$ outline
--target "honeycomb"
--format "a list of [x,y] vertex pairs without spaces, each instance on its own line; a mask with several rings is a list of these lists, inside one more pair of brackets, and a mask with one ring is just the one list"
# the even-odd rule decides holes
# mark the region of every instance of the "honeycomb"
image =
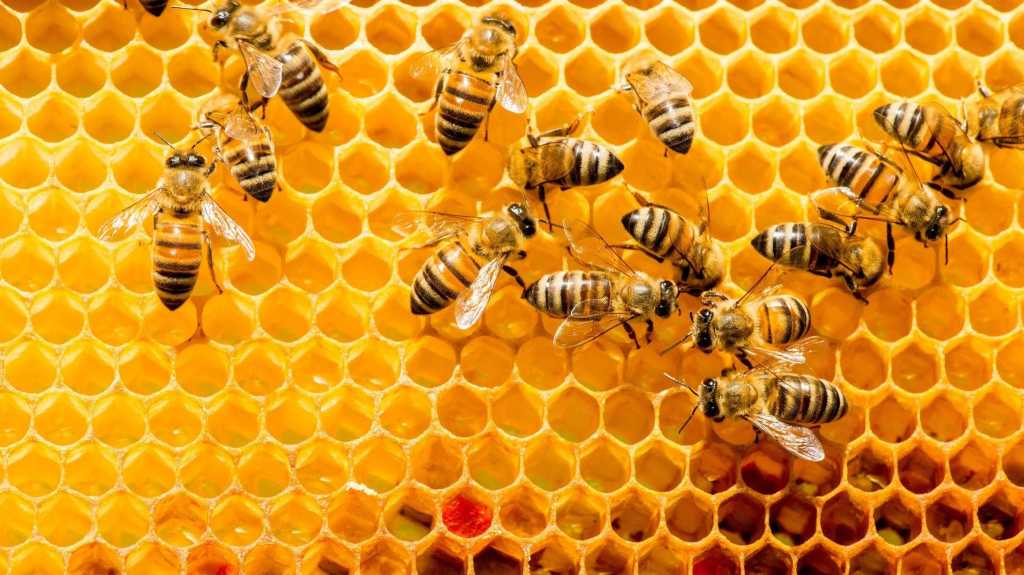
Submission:
[[[109,245],[96,239],[100,224],[157,182],[166,150],[153,133],[184,144],[202,100],[238,85],[241,61],[214,64],[200,13],[171,9],[158,18],[111,0],[5,0],[0,9],[0,331],[4,380],[0,398],[0,573],[393,574],[841,574],[1024,573],[1024,437],[1021,433],[1024,337],[1018,329],[1024,281],[1024,210],[1014,190],[1024,188],[1020,152],[990,149],[988,177],[970,195],[943,266],[940,253],[901,235],[896,268],[863,306],[837,283],[804,274],[785,275],[784,284],[811,303],[814,330],[830,343],[807,366],[843,386],[852,407],[847,418],[819,429],[828,453],[823,463],[795,461],[740,421],[714,425],[700,417],[679,433],[694,400],[660,376],[670,370],[693,382],[719,373],[728,358],[680,349],[657,355],[688,328],[685,318],[660,323],[653,345],[634,351],[621,332],[568,353],[550,343],[557,321],[533,311],[510,278],[502,278],[481,324],[468,333],[455,328],[451,309],[426,319],[409,313],[409,284],[428,252],[405,249],[390,224],[397,212],[424,207],[467,213],[492,210],[521,196],[504,174],[505,153],[527,132],[527,118],[496,109],[489,134],[449,160],[434,142],[432,116],[417,116],[429,105],[433,81],[410,75],[418,55],[453,43],[482,11],[476,2],[356,0],[334,12],[290,16],[290,28],[323,47],[342,74],[323,74],[330,90],[330,120],[323,134],[308,134],[276,98],[269,106],[282,187],[265,206],[247,200],[222,167],[211,178],[215,198],[254,237],[256,261],[215,239],[219,294],[204,268],[193,298],[172,314],[158,303],[151,284],[150,243],[143,233]],[[747,243],[759,228],[809,217],[808,193],[825,184],[814,153],[818,144],[860,137],[883,140],[870,112],[892,98],[932,99],[953,110],[980,79],[995,90],[1024,81],[1024,8],[1015,0],[878,0],[658,1],[523,0],[508,7],[520,32],[519,70],[530,95],[532,125],[545,131],[584,115],[583,135],[612,147],[628,166],[622,176],[601,186],[551,193],[555,216],[588,218],[614,243],[627,240],[618,218],[634,205],[631,189],[695,218],[709,184],[713,234],[731,254],[726,290],[739,294],[765,267]],[[665,155],[624,94],[613,92],[623,62],[644,51],[669,62],[692,80],[701,129],[688,156]],[[568,263],[558,237],[541,233],[518,268],[528,283]],[[636,253],[628,256],[642,270],[665,271]]]

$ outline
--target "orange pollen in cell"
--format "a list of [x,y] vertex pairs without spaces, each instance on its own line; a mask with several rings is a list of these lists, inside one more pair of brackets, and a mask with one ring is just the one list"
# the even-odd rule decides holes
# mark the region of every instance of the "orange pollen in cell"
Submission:
[[488,507],[463,495],[459,494],[445,502],[442,511],[442,518],[445,525],[451,532],[464,537],[474,537],[483,533],[490,526],[492,519],[492,510]]

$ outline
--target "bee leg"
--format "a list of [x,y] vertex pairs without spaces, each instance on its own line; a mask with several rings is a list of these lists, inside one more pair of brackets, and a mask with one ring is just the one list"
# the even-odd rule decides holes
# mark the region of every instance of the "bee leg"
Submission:
[[739,349],[736,353],[736,359],[740,361],[748,370],[753,369],[753,364],[750,360],[745,350]]
[[305,39],[299,39],[310,51],[314,56],[319,64],[326,69],[336,74],[340,80],[342,76],[338,66],[332,62],[329,58],[319,47]]
[[647,250],[642,247],[629,244],[616,244],[608,246],[613,249],[631,250],[640,251],[644,252],[647,256],[659,263],[663,263],[665,258],[653,254]]
[[850,235],[854,234],[855,228],[850,228],[853,224],[847,221],[837,214],[827,209],[820,207],[817,208],[820,217],[824,220],[835,223],[842,227]]
[[492,100],[488,107],[484,122],[484,140],[485,142],[489,141],[489,126],[492,112],[496,104],[496,99],[492,99]]
[[892,224],[887,222],[886,229],[886,241],[888,250],[887,261],[889,274],[892,275],[895,258],[895,242],[892,229]]
[[215,63],[219,63],[219,54],[221,49],[225,49],[229,47],[229,45],[226,41],[222,40],[217,40],[213,45],[212,50],[213,60]]
[[511,266],[507,265],[502,266],[503,271],[512,277],[517,283],[520,287],[524,289],[527,287],[524,281],[521,277],[517,270]]
[[224,291],[223,289],[217,280],[214,267],[212,246],[209,235],[206,231],[203,231],[203,238],[206,249],[208,267],[211,275],[211,279],[218,291],[221,295]]
[[542,204],[544,209],[545,219],[547,221],[549,229],[549,233],[553,232],[553,224],[551,219],[549,207],[546,201],[546,193],[545,189],[543,185],[540,185],[538,193],[539,199]]
[[952,190],[934,182],[930,182],[925,184],[930,188],[940,193],[944,196],[952,200],[958,201],[962,199],[957,196]]
[[664,158],[668,158],[669,154],[669,149],[666,147],[663,152],[663,156]]
[[431,105],[426,111],[420,115],[426,116],[436,108],[443,89],[443,84],[446,73],[442,72],[439,76],[435,88],[434,97],[433,101]]
[[625,330],[635,345],[636,349],[640,349],[641,347],[637,336],[635,331],[631,325],[627,322],[623,322],[622,325]]
[[650,344],[653,340],[654,328],[654,322],[650,319],[646,319],[646,330],[645,337],[646,343]]

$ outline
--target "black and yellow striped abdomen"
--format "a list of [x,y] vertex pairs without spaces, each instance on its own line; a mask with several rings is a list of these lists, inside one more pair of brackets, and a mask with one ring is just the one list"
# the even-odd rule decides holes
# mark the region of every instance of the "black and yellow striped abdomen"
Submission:
[[470,286],[479,272],[480,266],[459,241],[446,244],[429,258],[414,278],[411,296],[411,312],[416,315],[426,315],[435,313],[447,307],[458,297],[460,293]]
[[836,260],[816,247],[820,245],[841,245],[842,238],[823,238],[825,234],[840,234],[838,230],[829,226],[811,223],[783,223],[771,226],[762,231],[751,240],[752,247],[764,257],[783,265],[816,273],[825,273],[833,269],[837,264]]
[[774,400],[769,404],[770,413],[782,421],[806,425],[822,424],[834,421],[846,414],[848,405],[844,395],[835,385],[819,378],[807,375],[786,374],[774,379]]
[[230,140],[224,144],[223,155],[230,168],[232,175],[244,191],[258,201],[265,202],[269,200],[277,184],[276,177],[276,161],[269,133],[262,131],[258,139],[250,141]]
[[545,275],[525,289],[523,296],[529,303],[539,310],[556,317],[567,317],[578,303],[586,302],[581,310],[587,314],[607,313],[613,310],[612,277],[608,273],[593,271],[561,271]]
[[572,162],[568,175],[555,182],[566,187],[586,186],[595,185],[610,180],[623,171],[624,165],[618,157],[609,150],[595,143],[584,140],[572,139],[566,141],[571,146]]
[[475,135],[494,103],[496,89],[491,80],[459,71],[453,71],[445,79],[435,122],[437,140],[445,154],[452,155],[466,147]]
[[655,136],[668,148],[680,154],[686,154],[691,147],[695,130],[694,115],[688,98],[675,96],[645,106],[642,112]]
[[158,297],[168,309],[175,310],[189,298],[197,280],[198,272],[202,257],[202,223],[198,213],[181,217],[164,212],[158,215],[154,231],[153,264],[153,280]]
[[767,343],[778,345],[785,345],[796,341],[806,335],[810,328],[810,314],[804,302],[799,298],[788,295],[776,295],[764,299],[759,302],[757,311],[759,323],[758,323],[761,339]]
[[328,118],[328,99],[327,90],[318,66],[310,51],[302,42],[297,40],[290,45],[287,50],[276,57],[283,63],[282,79],[279,93],[288,108],[307,129],[316,132],[323,132]]
[[874,204],[880,204],[886,201],[900,186],[902,175],[898,169],[875,154],[847,144],[829,144],[818,147],[819,161],[827,177],[834,185],[848,187],[859,197]]
[[168,0],[140,0],[141,6],[150,14],[156,17],[161,16],[168,4]]
[[691,224],[670,209],[658,206],[644,206],[628,213],[622,217],[621,221],[628,234],[642,246],[655,255],[662,257],[669,257],[673,250],[682,257],[689,253],[698,230]]

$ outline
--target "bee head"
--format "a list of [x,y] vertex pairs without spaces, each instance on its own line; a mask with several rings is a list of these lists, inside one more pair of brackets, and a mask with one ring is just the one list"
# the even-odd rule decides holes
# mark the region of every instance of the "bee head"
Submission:
[[166,167],[171,168],[178,168],[186,165],[187,159],[187,155],[176,151],[166,159],[165,163]]
[[483,69],[494,65],[497,59],[507,54],[514,55],[516,48],[516,31],[511,22],[502,16],[490,15],[481,19],[481,25],[474,28],[470,38],[473,49],[472,62],[478,68]]
[[171,168],[180,168],[184,167],[193,168],[203,168],[206,164],[206,160],[202,155],[192,152],[180,152],[176,151],[168,157],[165,163],[166,167]]
[[507,213],[516,223],[524,237],[529,238],[534,236],[536,232],[536,221],[529,213],[528,209],[524,204],[516,203],[512,203],[507,208]]
[[220,29],[226,26],[240,5],[236,0],[228,0],[227,2],[215,10],[213,15],[210,19],[210,25],[215,29]]
[[948,207],[943,204],[936,208],[925,229],[924,236],[927,241],[934,241],[945,235],[947,229],[950,225],[949,211]]
[[721,413],[721,411],[717,395],[717,389],[718,383],[716,379],[712,378],[707,378],[702,384],[700,390],[700,398],[701,410],[706,417],[715,421],[722,421],[724,417]]
[[714,313],[710,308],[704,307],[695,316],[691,314],[695,344],[701,350],[708,353],[713,350],[714,344],[712,333],[712,325],[714,317]]
[[677,288],[674,282],[666,280],[659,281],[659,297],[658,302],[655,308],[655,313],[658,317],[665,318],[669,317],[676,307],[676,301],[678,294]]

